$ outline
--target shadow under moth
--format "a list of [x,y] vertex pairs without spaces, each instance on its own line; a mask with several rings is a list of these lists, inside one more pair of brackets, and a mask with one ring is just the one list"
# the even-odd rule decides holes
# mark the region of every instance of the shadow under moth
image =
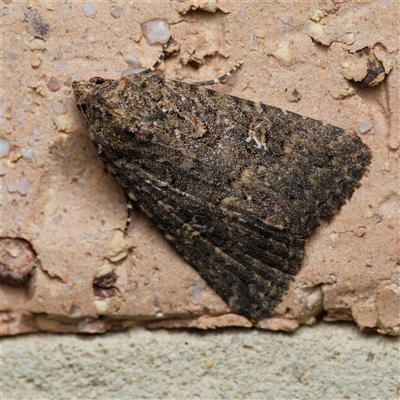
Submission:
[[271,315],[301,266],[306,238],[321,222],[321,218],[331,218],[351,195],[371,160],[370,150],[356,135],[346,134],[343,129],[275,107],[220,93],[204,87],[223,80],[230,74],[215,80],[191,84],[167,79],[152,73],[164,55],[166,51],[153,67],[139,74],[130,75],[118,80],[93,78],[89,81],[73,82],[77,105],[89,125],[90,135],[104,164],[122,186],[128,201],[134,201],[157,225],[180,253],[235,312],[255,322]]

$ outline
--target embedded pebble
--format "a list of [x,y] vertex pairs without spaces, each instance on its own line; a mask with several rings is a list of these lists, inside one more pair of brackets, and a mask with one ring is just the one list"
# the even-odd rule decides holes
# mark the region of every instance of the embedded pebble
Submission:
[[324,12],[322,10],[316,9],[315,8],[314,13],[311,17],[311,19],[317,22],[320,22],[324,17]]
[[25,159],[31,159],[35,157],[35,153],[32,149],[28,149],[22,152],[22,157]]
[[92,2],[86,2],[84,6],[84,13],[86,17],[94,16],[97,12],[97,7],[96,3]]
[[203,279],[198,279],[195,283],[196,286],[201,289],[204,289],[207,285],[206,281]]
[[346,37],[346,41],[350,44],[352,44],[354,41],[354,34],[350,33],[351,34],[347,34]]
[[281,43],[280,43],[277,49],[272,53],[275,57],[278,60],[283,64],[287,66],[291,64],[292,60],[292,58],[291,53],[289,49],[289,45],[287,42],[283,42]]
[[229,85],[234,85],[238,80],[238,73],[237,75],[236,73],[231,76],[230,76],[226,82]]
[[254,50],[258,45],[258,39],[254,37],[252,41],[250,42],[249,47],[250,50]]
[[98,271],[96,275],[93,279],[93,288],[96,289],[102,289],[100,288],[107,289],[113,287],[118,278],[118,276],[113,270],[111,266],[107,265],[102,267],[98,270]]
[[113,269],[112,265],[105,263],[99,268],[96,274],[96,278],[99,278],[111,273],[112,271],[113,273]]
[[68,110],[68,108],[65,104],[53,103],[51,105],[53,109],[56,114],[67,114]]
[[112,238],[105,252],[104,253],[104,257],[108,258],[112,262],[116,262],[121,260],[126,257],[129,253],[130,249],[130,244],[121,231],[117,231]]
[[2,12],[2,15],[8,15],[9,13],[9,9],[7,8],[3,8],[1,12]]
[[374,214],[373,217],[375,223],[378,223],[382,221],[382,217],[380,215],[376,214]]
[[6,169],[8,168],[2,165],[0,165],[0,176],[4,176],[7,172],[8,169]]
[[13,193],[17,191],[18,183],[17,181],[13,180],[12,180],[7,183],[7,189],[9,193]]
[[58,91],[61,87],[61,83],[54,77],[52,77],[47,84],[47,88],[52,92],[54,92]]
[[289,17],[282,17],[281,20],[284,24],[291,25],[293,24],[293,19]]
[[17,186],[17,190],[20,194],[24,196],[28,193],[31,186],[31,182],[26,178],[21,178],[18,183]]
[[25,112],[23,110],[19,110],[17,113],[17,114],[16,118],[19,123],[21,123],[25,120],[26,116]]
[[67,285],[64,286],[64,291],[66,292],[70,292],[71,290],[71,286]]
[[29,43],[28,48],[33,51],[38,50],[42,50],[46,49],[46,45],[45,41],[39,38],[35,38]]
[[245,12],[243,11],[239,11],[238,13],[238,17],[243,18],[245,17]]
[[153,44],[158,43],[163,44],[167,43],[170,38],[171,34],[170,35],[169,25],[167,21],[163,19],[155,19],[150,21],[146,22],[141,25],[143,34],[149,44]]
[[9,140],[2,138],[0,138],[0,158],[2,158],[8,156],[10,149],[10,144]]
[[50,32],[50,27],[42,18],[38,11],[37,11],[33,9],[28,9],[25,14],[25,18],[28,23],[28,29],[34,36],[42,39],[46,39],[49,36]]
[[108,307],[108,305],[107,301],[103,300],[95,300],[94,302],[96,309],[98,313],[103,314],[107,311]]
[[62,73],[67,73],[71,68],[71,66],[66,62],[60,60],[56,60],[54,63],[55,67],[57,67],[60,71]]
[[291,369],[292,367],[292,372],[294,376],[298,379],[302,377],[305,373],[306,371],[304,365],[298,362],[295,362],[290,365]]
[[34,137],[30,137],[27,141],[27,144],[30,146],[34,146],[36,141],[38,141],[41,139],[37,136],[32,136]]
[[200,288],[198,286],[194,285],[195,286],[191,286],[190,289],[192,293],[193,300],[196,301],[196,302],[201,300],[202,298],[202,292]]
[[359,125],[359,130],[361,134],[362,132],[362,134],[367,132],[371,129],[371,125],[367,122],[365,122],[367,121],[363,122]]
[[113,6],[110,10],[111,15],[115,18],[118,18],[122,16],[124,12],[124,9],[121,7],[117,6]]
[[124,62],[125,62],[131,67],[134,69],[137,69],[141,67],[141,63],[140,62],[136,57],[131,56],[127,56],[123,58]]

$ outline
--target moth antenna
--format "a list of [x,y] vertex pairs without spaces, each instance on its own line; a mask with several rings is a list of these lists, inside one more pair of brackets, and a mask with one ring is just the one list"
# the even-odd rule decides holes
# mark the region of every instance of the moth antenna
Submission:
[[159,57],[153,65],[153,66],[147,69],[140,73],[144,74],[152,72],[156,70],[163,60],[171,56],[174,52],[171,53],[167,51],[168,47],[173,43],[176,43],[174,39],[171,37],[168,42],[163,45],[162,47],[162,51],[159,56]]
[[211,80],[203,81],[199,82],[191,83],[191,86],[205,86],[212,85],[216,84],[221,83],[227,79],[233,74],[242,66],[243,62],[244,61],[240,61],[238,64],[227,73],[218,78]]
[[124,230],[124,234],[126,235],[131,222],[131,219],[133,208],[132,200],[128,197],[126,193],[125,192],[125,197],[127,204],[127,217],[125,226]]

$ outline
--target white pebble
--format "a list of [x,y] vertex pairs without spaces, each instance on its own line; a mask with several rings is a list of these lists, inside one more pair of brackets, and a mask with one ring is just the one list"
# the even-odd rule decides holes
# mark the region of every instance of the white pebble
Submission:
[[171,34],[170,35],[169,25],[167,21],[162,19],[156,19],[149,21],[142,24],[142,28],[143,34],[149,44],[153,44],[158,43],[163,44],[167,43],[170,38]]
[[8,192],[13,193],[17,191],[18,182],[14,180],[7,182],[7,188]]
[[207,286],[207,284],[205,280],[201,279],[200,279],[196,281],[195,284],[198,288],[203,289]]
[[63,112],[65,108],[66,107],[62,104],[56,103],[51,104],[52,107],[55,112],[55,113],[59,114],[63,113]]
[[27,140],[27,144],[30,146],[34,146],[35,145],[35,141],[39,140],[39,138],[34,136],[32,137]]
[[0,165],[0,176],[4,176],[7,172],[8,169],[6,169],[8,168],[2,165]]
[[192,292],[192,296],[194,301],[200,301],[202,298],[202,292],[200,288],[198,286],[194,285],[195,286],[191,286],[190,289]]
[[35,153],[32,149],[28,149],[22,152],[22,157],[26,159],[31,159],[35,157]]
[[18,109],[16,118],[19,123],[21,123],[25,120],[26,116],[24,111],[23,110],[19,110]]
[[238,74],[236,73],[231,76],[230,76],[226,82],[229,85],[234,85],[238,80]]
[[284,24],[291,25],[293,24],[293,19],[289,17],[285,17],[287,16],[283,17],[282,16],[281,20]]
[[366,121],[362,122],[359,126],[359,129],[360,133],[364,133],[368,132],[371,128],[371,125],[367,122]]
[[37,386],[40,386],[42,384],[42,380],[40,378],[36,377],[33,379],[33,383]]
[[26,195],[30,189],[31,183],[27,178],[21,178],[17,186],[17,191],[22,195]]
[[245,12],[243,11],[239,11],[238,13],[238,17],[243,18],[245,17]]
[[137,69],[141,67],[141,63],[140,62],[136,57],[130,56],[125,56],[123,60],[131,67],[134,69]]
[[382,8],[386,8],[389,4],[389,0],[381,0],[381,4]]
[[249,47],[250,50],[254,50],[257,46],[258,45],[258,41],[257,38],[254,37],[252,41],[250,42]]
[[298,362],[295,362],[290,365],[291,366],[293,375],[298,379],[302,377],[305,374],[306,370],[303,364],[302,364]]
[[84,6],[84,13],[86,17],[94,16],[97,12],[97,5],[93,2],[86,2]]
[[10,143],[7,139],[1,138],[0,139],[0,158],[2,158],[6,156],[8,156],[10,149]]
[[113,6],[110,10],[111,15],[115,18],[118,18],[122,16],[124,12],[124,9],[121,7],[117,6]]

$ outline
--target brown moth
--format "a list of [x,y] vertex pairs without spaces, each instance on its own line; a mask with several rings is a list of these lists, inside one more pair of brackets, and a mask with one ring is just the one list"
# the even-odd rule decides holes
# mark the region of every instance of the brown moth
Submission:
[[278,108],[220,93],[203,87],[225,79],[229,74],[217,80],[193,84],[165,79],[153,73],[154,68],[116,80],[93,78],[88,82],[73,82],[78,107],[88,123],[90,135],[106,167],[117,179],[129,200],[135,202],[154,221],[179,252],[229,305],[233,310],[254,322],[271,315],[301,266],[306,238],[322,219],[332,217],[352,194],[371,160],[370,149],[355,135],[346,134],[343,129]]

